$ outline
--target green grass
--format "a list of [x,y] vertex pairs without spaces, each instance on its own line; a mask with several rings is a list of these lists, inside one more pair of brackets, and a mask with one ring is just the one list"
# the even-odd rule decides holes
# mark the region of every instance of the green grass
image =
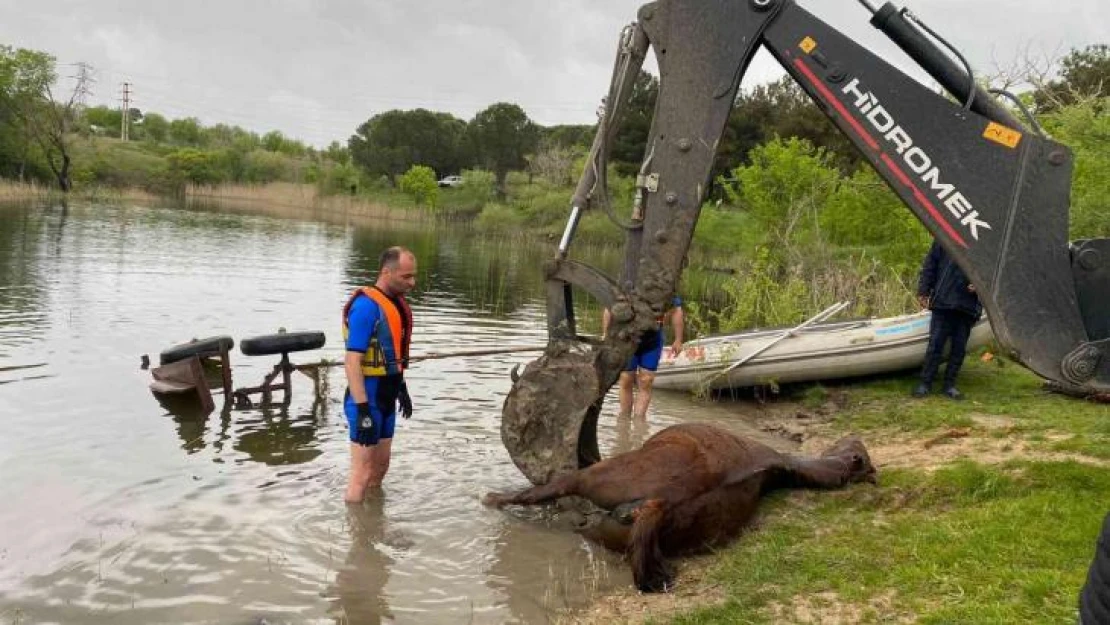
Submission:
[[1101,521],[1110,506],[1110,432],[1110,406],[1043,392],[1039,379],[1016,364],[979,361],[969,357],[959,383],[969,400],[957,403],[939,396],[918,400],[907,397],[914,380],[912,375],[872,380],[852,385],[794,388],[792,397],[809,406],[836,392],[846,395],[846,407],[831,417],[834,434],[858,432],[866,442],[878,445],[887,439],[927,439],[950,427],[968,427],[974,437],[1013,439],[1031,447],[1033,451],[995,465],[959,459],[932,471],[913,468],[880,470],[880,486],[863,485],[832,492],[794,491],[773,494],[764,501],[757,526],[714,557],[706,581],[724,590],[726,602],[682,614],[673,623],[909,622],[926,623],[1075,623],[1077,593],[1084,581]]
[[988,468],[965,460],[931,474],[907,470],[886,473],[881,487],[858,486],[838,493],[796,493],[774,496],[766,503],[764,524],[723,553],[711,576],[729,595],[728,603],[679,617],[675,623],[768,623],[790,619],[791,610],[772,612],[771,603],[787,606],[818,593],[831,593],[839,603],[859,606],[859,621],[879,623],[911,618],[923,623],[1045,623],[1074,621],[1076,598],[1092,554],[1092,546],[1110,496],[1110,471],[1074,462],[1021,462]]
[[974,416],[1002,417],[1012,423],[1005,430],[1005,435],[1016,435],[1034,443],[1044,451],[1067,451],[1104,459],[1110,458],[1110,406],[1051,393],[1043,389],[1041,379],[1018,364],[997,358],[990,362],[981,362],[977,353],[968,356],[957,383],[967,397],[967,401],[956,403],[938,394],[922,400],[910,398],[907,393],[916,380],[911,376],[893,377],[847,387],[849,408],[837,415],[837,427],[847,430],[882,432],[895,431],[916,433],[948,427],[974,427]]

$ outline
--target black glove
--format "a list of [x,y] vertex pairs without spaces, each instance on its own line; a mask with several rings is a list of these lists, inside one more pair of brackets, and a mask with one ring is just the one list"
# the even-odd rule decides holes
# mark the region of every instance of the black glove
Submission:
[[357,417],[357,440],[361,443],[365,440],[365,444],[369,444],[376,432],[376,427],[370,411],[369,403],[356,403]]
[[400,406],[401,415],[407,419],[411,417],[413,412],[413,407],[411,398],[408,391],[406,382],[401,381],[398,399]]

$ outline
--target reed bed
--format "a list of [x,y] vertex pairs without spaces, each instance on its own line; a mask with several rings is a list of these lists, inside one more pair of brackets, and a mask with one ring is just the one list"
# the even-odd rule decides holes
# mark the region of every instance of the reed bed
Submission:
[[422,211],[393,208],[382,203],[357,196],[343,195],[321,196],[314,185],[280,182],[263,185],[223,185],[216,187],[190,186],[185,189],[185,200],[192,202],[216,203],[239,207],[278,217],[322,219],[349,223],[391,221],[403,221],[430,222],[435,220],[434,215]]

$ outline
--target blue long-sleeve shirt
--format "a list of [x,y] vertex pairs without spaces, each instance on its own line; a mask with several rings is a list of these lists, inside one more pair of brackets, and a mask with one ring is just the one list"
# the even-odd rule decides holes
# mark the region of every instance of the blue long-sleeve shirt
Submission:
[[934,241],[930,250],[923,262],[917,290],[919,296],[927,296],[930,301],[929,307],[933,310],[958,310],[977,317],[982,313],[982,306],[976,294],[968,290],[970,281],[955,262],[944,250],[938,242]]

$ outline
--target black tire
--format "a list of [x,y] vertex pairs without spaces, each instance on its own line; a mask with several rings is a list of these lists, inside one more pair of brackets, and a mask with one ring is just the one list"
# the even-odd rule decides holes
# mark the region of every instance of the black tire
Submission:
[[1080,594],[1080,624],[1085,625],[1110,625],[1110,513],[1104,521],[1101,534],[1096,544],[1095,554],[1090,567],[1086,583]]
[[214,336],[201,339],[194,339],[189,342],[170,347],[160,353],[160,364],[164,365],[183,360],[192,356],[209,357],[218,356],[222,344],[230,352],[234,347],[235,343],[233,338],[229,336]]
[[304,332],[290,332],[259,336],[242,339],[240,343],[240,347],[243,354],[249,356],[257,356],[279,354],[322,348],[326,340],[324,333],[317,331],[306,331]]

